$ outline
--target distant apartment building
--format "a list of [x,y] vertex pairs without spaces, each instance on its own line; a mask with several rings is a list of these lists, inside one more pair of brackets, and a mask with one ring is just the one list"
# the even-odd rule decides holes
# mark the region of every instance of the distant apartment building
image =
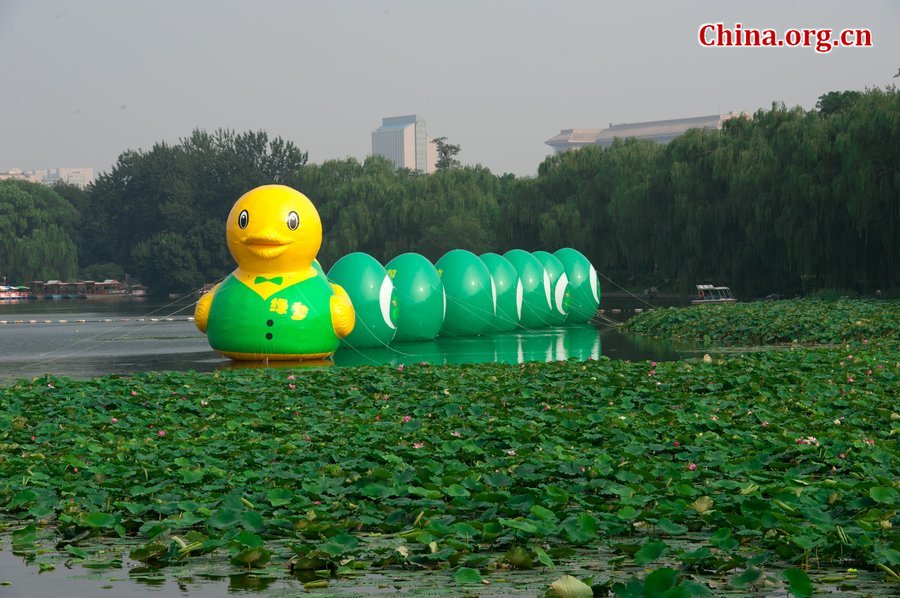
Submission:
[[42,182],[51,185],[57,182],[62,182],[84,188],[94,181],[94,170],[90,168],[55,168],[47,170]]
[[405,168],[430,173],[435,171],[437,160],[437,152],[436,145],[427,135],[425,120],[417,115],[400,116],[383,118],[382,126],[372,133],[372,154],[382,156],[394,163],[397,168]]
[[634,123],[612,124],[606,129],[564,129],[557,135],[544,142],[558,153],[580,148],[589,145],[598,145],[609,148],[615,138],[631,138],[646,139],[659,143],[667,143],[690,129],[713,130],[720,130],[724,122],[730,119],[749,115],[745,113],[731,112],[726,114]]
[[94,170],[90,168],[59,168],[32,170],[25,171],[16,168],[5,172],[0,172],[0,180],[23,180],[52,186],[58,182],[62,182],[84,188],[94,181]]
[[37,175],[15,168],[7,171],[0,172],[0,180],[18,180],[36,183],[41,183],[41,178]]

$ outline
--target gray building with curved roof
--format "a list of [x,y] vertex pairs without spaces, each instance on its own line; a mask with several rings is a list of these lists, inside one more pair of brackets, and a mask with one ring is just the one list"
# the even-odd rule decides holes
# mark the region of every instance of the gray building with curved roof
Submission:
[[713,130],[720,130],[726,120],[742,116],[749,116],[744,113],[732,112],[726,114],[633,123],[611,124],[607,129],[564,129],[557,135],[545,141],[558,153],[591,145],[610,146],[615,138],[629,138],[646,139],[659,143],[666,143],[690,129]]

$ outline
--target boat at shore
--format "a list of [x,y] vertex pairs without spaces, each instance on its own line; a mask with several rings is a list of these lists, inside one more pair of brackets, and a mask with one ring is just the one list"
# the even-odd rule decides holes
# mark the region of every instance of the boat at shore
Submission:
[[697,293],[697,297],[690,302],[694,305],[721,304],[735,303],[736,301],[729,287],[723,286],[716,286],[709,284],[696,284]]
[[19,301],[31,299],[35,299],[37,297],[31,293],[31,289],[26,286],[0,285],[0,300],[7,301]]
[[138,284],[126,284],[114,279],[107,279],[103,281],[86,281],[82,280],[70,281],[53,280],[45,281],[32,281],[30,285],[33,298],[41,297],[47,300],[98,299],[124,299],[148,296],[147,288]]

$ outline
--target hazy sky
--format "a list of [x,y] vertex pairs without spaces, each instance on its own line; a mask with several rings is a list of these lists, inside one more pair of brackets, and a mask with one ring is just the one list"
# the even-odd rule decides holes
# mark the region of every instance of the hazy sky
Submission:
[[[157,141],[176,143],[195,129],[263,130],[296,143],[315,163],[350,156],[362,159],[371,151],[371,134],[385,117],[416,113],[426,120],[430,137],[445,136],[463,148],[458,157],[465,164],[482,164],[497,173],[532,175],[551,149],[543,142],[565,128],[602,128],[614,123],[686,117],[770,107],[773,101],[810,109],[823,92],[891,85],[900,65],[900,0],[755,0],[751,2],[712,0],[605,1],[469,0],[344,1],[340,0],[0,0],[0,168],[90,167],[109,171],[123,150],[148,149]],[[870,48],[838,48],[820,55],[811,48],[702,48],[698,42],[698,28],[707,21],[761,28],[869,28],[875,45]]]

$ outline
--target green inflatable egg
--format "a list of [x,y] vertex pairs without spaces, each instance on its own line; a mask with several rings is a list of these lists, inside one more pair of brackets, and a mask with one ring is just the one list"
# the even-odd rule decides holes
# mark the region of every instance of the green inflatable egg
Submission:
[[382,347],[390,343],[396,333],[397,305],[393,284],[384,267],[376,260],[367,254],[357,252],[345,256],[336,262],[328,273],[328,279],[344,288],[349,296],[354,308],[356,321],[352,333],[343,339],[344,344],[354,348]]
[[394,285],[398,308],[397,331],[393,341],[423,341],[433,339],[439,332],[443,323],[445,303],[443,285],[436,269],[426,257],[415,253],[405,253],[390,261],[385,268]]
[[460,249],[454,249],[442,256],[435,265],[441,278],[446,296],[446,309],[444,321],[440,331],[441,335],[462,336],[477,335],[486,332],[491,323],[495,312],[495,292],[492,279],[487,267],[474,253]]
[[515,267],[521,281],[523,289],[522,309],[519,324],[523,329],[537,329],[546,327],[550,324],[551,302],[549,276],[540,261],[532,254],[520,249],[515,249],[507,252],[503,256]]
[[554,252],[554,256],[559,259],[565,269],[570,287],[570,297],[568,314],[566,321],[572,323],[586,323],[592,320],[599,306],[601,297],[598,276],[596,271],[588,259],[580,251],[570,248],[563,248]]
[[542,263],[549,277],[551,293],[551,307],[550,322],[552,326],[558,326],[565,323],[571,299],[571,291],[567,275],[561,261],[552,254],[545,251],[537,251],[532,254]]
[[495,253],[486,253],[480,256],[481,261],[486,265],[492,277],[496,291],[496,311],[489,327],[489,332],[508,332],[516,329],[520,318],[522,306],[522,285],[515,267],[505,258]]

